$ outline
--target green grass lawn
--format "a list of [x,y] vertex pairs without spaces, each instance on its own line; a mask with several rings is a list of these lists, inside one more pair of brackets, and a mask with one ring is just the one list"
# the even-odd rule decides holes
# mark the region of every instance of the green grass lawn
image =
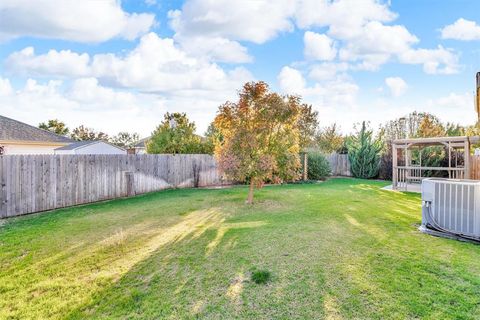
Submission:
[[[217,319],[245,318],[250,319],[352,319],[396,319],[415,318],[440,319],[472,319],[480,317],[480,246],[425,235],[416,230],[421,219],[419,195],[379,190],[387,183],[352,179],[333,179],[324,183],[267,187],[256,193],[256,203],[252,206],[244,205],[247,189],[243,187],[218,190],[171,190],[125,199],[66,209],[4,221],[0,229],[0,318],[25,319],[80,319],[89,318],[112,319],[194,319],[198,318]],[[253,270],[270,271],[270,280],[264,284],[256,284],[250,277]]]

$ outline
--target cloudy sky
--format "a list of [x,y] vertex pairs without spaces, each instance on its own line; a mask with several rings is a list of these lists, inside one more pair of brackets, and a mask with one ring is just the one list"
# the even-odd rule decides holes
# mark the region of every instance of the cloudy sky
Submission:
[[245,81],[266,80],[273,89],[281,92],[299,94],[318,111],[322,127],[337,122],[345,132],[350,132],[354,123],[367,119],[375,128],[380,123],[415,110],[432,112],[445,121],[473,124],[476,118],[473,105],[476,72],[480,70],[480,14],[477,1],[394,0],[390,1],[360,0],[188,0],[182,1],[160,0],[114,0],[54,1],[0,0],[0,114],[35,125],[48,119],[58,118],[72,127],[82,124],[113,134],[122,131],[138,132],[143,136],[148,135],[161,120],[166,111],[184,111],[197,125],[199,133],[203,133],[223,101],[236,99],[236,93]]

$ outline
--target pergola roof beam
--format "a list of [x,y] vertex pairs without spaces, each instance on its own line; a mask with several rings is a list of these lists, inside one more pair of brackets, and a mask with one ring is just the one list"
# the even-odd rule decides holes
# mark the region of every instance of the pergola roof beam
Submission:
[[394,142],[391,143],[398,144],[407,144],[411,143],[418,144],[428,144],[433,143],[435,144],[449,142],[466,142],[464,141],[477,142],[480,138],[480,137],[455,136],[453,137],[440,137],[424,138],[420,138],[398,139],[392,141]]

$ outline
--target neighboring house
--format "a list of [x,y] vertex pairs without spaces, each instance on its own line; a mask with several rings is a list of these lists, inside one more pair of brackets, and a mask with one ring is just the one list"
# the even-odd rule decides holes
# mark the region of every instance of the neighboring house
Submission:
[[133,147],[127,151],[132,154],[146,154],[146,144],[150,138],[150,136],[149,136],[138,141]]
[[69,144],[75,141],[71,139],[51,132],[6,117],[0,116],[0,154],[10,155],[21,154],[54,154],[55,149]]
[[78,141],[68,145],[55,149],[55,154],[61,155],[62,154],[127,154],[126,150],[117,146],[108,143],[103,141]]

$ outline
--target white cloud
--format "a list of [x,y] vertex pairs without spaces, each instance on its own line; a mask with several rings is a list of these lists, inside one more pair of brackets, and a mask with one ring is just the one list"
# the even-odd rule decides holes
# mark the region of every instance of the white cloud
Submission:
[[467,92],[462,94],[452,92],[446,96],[428,100],[427,105],[428,110],[438,116],[444,121],[463,124],[475,124],[477,117],[474,107],[474,102],[473,95]]
[[[296,12],[297,24],[303,28],[315,26],[328,28],[326,33],[329,37],[337,40],[339,49],[338,55],[340,60],[351,63],[351,70],[378,70],[380,66],[392,60],[407,64],[422,64],[425,72],[431,74],[452,74],[459,72],[458,56],[454,51],[440,47],[435,49],[413,48],[420,41],[417,37],[409,32],[404,25],[384,25],[396,19],[396,14],[390,11],[387,5],[373,0],[363,0],[359,1],[343,0],[332,2],[325,1],[305,0],[298,3]],[[328,43],[324,38],[323,44]],[[307,45],[304,50],[307,52]]]
[[183,50],[188,53],[197,57],[207,58],[214,61],[232,63],[248,63],[253,61],[253,57],[248,54],[247,49],[238,42],[219,37],[188,37],[185,39],[180,36],[175,36],[175,40],[179,42]]
[[307,85],[307,82],[300,71],[292,67],[284,66],[277,78],[281,91],[288,94],[297,94],[301,95],[304,101],[311,104],[319,113],[319,118],[321,123],[326,124],[336,122],[345,128],[349,128],[353,123],[358,121],[358,107],[356,99],[359,87],[349,79],[334,79],[329,81],[317,82],[310,86]]
[[375,127],[387,120],[404,116],[414,111],[421,112],[429,112],[439,117],[444,122],[458,123],[462,125],[471,125],[475,124],[477,117],[473,105],[473,97],[471,93],[456,93],[452,92],[444,96],[439,96],[435,98],[421,98],[412,103],[404,104],[398,99],[390,99],[379,101],[369,106],[369,112],[358,117],[371,120]]
[[320,34],[309,31],[304,33],[304,43],[305,47],[304,52],[306,58],[313,60],[331,60],[335,59],[337,52],[335,45],[333,40],[324,34]]
[[152,6],[157,4],[157,1],[155,0],[145,0],[145,4],[149,6]]
[[43,38],[61,39],[70,41],[89,42],[100,42],[119,37],[131,40],[149,31],[154,22],[154,15],[142,13],[127,13],[120,7],[120,1],[111,0],[95,1],[61,1],[47,0],[37,1],[15,0],[5,0],[0,2],[0,39],[4,40],[24,36],[31,36]]
[[[346,46],[340,51],[340,58],[343,60],[355,60],[364,58],[372,63],[377,59],[380,65],[390,58],[391,55],[400,54],[410,49],[411,45],[419,41],[414,35],[413,35],[403,26],[398,25],[390,26],[384,25],[377,21],[373,21],[366,24],[361,31],[356,37],[349,39]],[[369,59],[370,56],[376,59]]]
[[[202,38],[227,39],[236,43],[235,45],[230,44],[230,49],[227,57],[233,56],[233,58],[220,58],[219,61],[236,62],[243,62],[252,60],[246,58],[247,50],[237,41],[247,41],[260,44],[273,39],[282,33],[294,31],[294,23],[301,28],[329,26],[328,34],[332,37],[343,39],[351,39],[357,33],[361,33],[361,28],[370,21],[381,21],[386,22],[392,20],[397,16],[389,10],[387,5],[382,4],[375,0],[341,0],[333,2],[326,0],[281,0],[273,2],[268,0],[246,1],[232,1],[224,0],[216,1],[194,0],[187,0],[180,10],[174,10],[169,12],[170,25],[175,32],[175,37],[189,53],[195,53],[188,44],[196,38]],[[334,58],[336,51],[324,36],[314,37],[313,33],[306,32],[306,54],[309,58],[325,60],[330,60]],[[217,49],[215,42],[206,41],[200,54]],[[217,55],[213,54],[214,60]]]
[[160,38],[154,33],[150,33],[143,36],[136,48],[124,55],[106,54],[97,54],[90,57],[86,54],[79,54],[69,51],[60,51],[50,50],[47,54],[35,55],[34,49],[29,47],[19,52],[12,53],[7,59],[7,69],[13,73],[20,73],[33,76],[88,77],[94,77],[99,79],[101,83],[119,87],[135,89],[141,91],[170,93],[174,91],[197,90],[222,91],[240,87],[245,82],[253,78],[247,70],[241,67],[226,71],[216,64],[204,59],[192,57],[176,45],[172,38]]
[[338,77],[342,77],[345,78],[346,76],[345,72],[349,69],[349,65],[346,63],[334,63],[329,62],[325,63],[317,64],[312,66],[308,74],[309,78],[315,81],[319,81],[330,80],[334,79]]
[[6,96],[12,93],[13,91],[9,79],[5,79],[0,77],[0,96]]
[[470,93],[456,93],[452,92],[444,96],[439,96],[435,98],[420,98],[413,102],[406,104],[400,100],[394,98],[376,101],[370,105],[368,111],[357,117],[371,120],[375,127],[383,123],[387,120],[404,116],[414,111],[421,112],[429,112],[439,117],[444,122],[458,123],[462,125],[472,125],[476,123],[477,116],[473,106],[473,95]]
[[458,56],[450,49],[446,49],[439,45],[436,49],[411,49],[404,52],[399,55],[400,62],[407,64],[422,64],[424,72],[428,74],[454,74],[459,72],[460,68],[458,61]]
[[394,99],[399,95],[403,94],[408,87],[403,79],[397,77],[387,78],[385,82],[392,92],[392,96],[368,101],[368,105],[359,102],[357,96],[360,88],[351,79],[338,77],[327,78],[309,85],[301,71],[295,68],[286,66],[282,69],[277,78],[281,92],[293,94],[300,94],[305,102],[310,103],[319,113],[319,120],[322,126],[337,122],[346,133],[350,131],[353,124],[358,123],[364,120],[370,122],[374,129],[387,120],[400,117],[414,111],[429,112],[439,116],[443,120],[467,125],[474,124],[476,117],[473,106],[473,99],[471,94],[459,94],[453,93],[448,96],[402,105],[399,99]]
[[311,87],[307,87],[305,91],[305,96],[307,100],[319,106],[319,108],[334,109],[338,116],[342,115],[347,116],[343,112],[343,110],[350,110],[358,107],[356,99],[359,89],[358,85],[350,81],[334,80],[324,83],[317,83]]
[[228,100],[235,99],[237,91],[247,81],[255,80],[249,71],[242,67],[226,70],[206,59],[200,59],[190,56],[180,48],[169,38],[160,38],[153,32],[142,37],[138,46],[131,51],[121,55],[113,54],[98,54],[90,56],[69,51],[50,51],[44,54],[36,55],[32,47],[12,54],[8,59],[8,71],[36,76],[55,76],[58,80],[52,80],[42,84],[32,79],[27,80],[24,87],[14,92],[8,79],[0,79],[0,109],[2,113],[22,121],[33,122],[42,121],[46,118],[58,118],[66,121],[71,126],[82,124],[113,134],[120,130],[137,131],[144,135],[149,134],[161,120],[164,113],[178,111],[185,112],[197,122],[200,134],[204,131],[214,116],[218,106]]
[[348,107],[354,107],[356,104],[355,100],[359,87],[349,79],[340,79],[338,78],[327,81],[319,82],[315,82],[312,86],[308,86],[305,78],[300,70],[288,66],[284,66],[277,77],[281,91],[288,94],[299,94],[305,99],[321,107],[334,107],[342,104]]
[[[304,35],[305,56],[309,61],[282,68],[277,79],[283,92],[300,94],[319,110],[322,123],[338,122],[346,129],[354,122],[371,119],[375,123],[407,109],[362,107],[357,103],[358,86],[346,72],[358,70],[376,70],[382,65],[391,61],[422,66],[425,72],[431,74],[451,74],[459,71],[458,55],[455,51],[441,47],[430,49],[418,48],[419,39],[404,26],[392,24],[397,15],[389,10],[389,2],[370,0],[331,0],[229,1],[187,0],[181,9],[169,12],[169,22],[175,34],[170,38],[161,38],[154,33],[143,34],[135,48],[119,53],[87,54],[64,49],[38,53],[31,46],[11,54],[6,61],[4,69],[11,74],[32,77],[52,77],[57,80],[44,83],[28,80],[22,89],[13,89],[9,80],[0,78],[0,110],[7,115],[36,122],[52,117],[63,118],[73,125],[82,123],[112,133],[130,127],[147,135],[160,120],[165,111],[184,111],[199,124],[200,133],[212,119],[219,104],[228,99],[236,99],[236,92],[245,81],[253,80],[253,76],[243,67],[229,68],[215,62],[246,63],[254,59],[248,52],[245,42],[262,44],[294,29],[294,25],[301,29],[322,28],[322,34],[306,31]],[[54,9],[49,2],[32,16],[31,22],[20,19],[30,12],[23,2],[11,4],[18,20],[5,27],[2,18],[5,13],[0,8],[0,37],[9,38],[24,35],[92,42],[118,37],[131,38],[148,31],[153,21],[123,11],[119,2],[86,1],[71,5],[78,9],[75,17],[59,22],[59,17],[71,18],[71,13],[60,14],[65,6],[60,4]],[[394,97],[406,89],[397,83],[387,83]],[[98,11],[85,18],[85,7],[98,5]],[[50,7],[49,21],[38,21]],[[443,101],[431,101],[430,107],[442,106]],[[88,111],[97,109],[95,117],[90,117]],[[140,22],[149,20],[148,26],[142,26]],[[30,5],[36,10],[38,3]],[[36,23],[37,28],[32,28],[31,23]]]
[[246,1],[237,1],[221,0],[217,1],[197,0],[187,0],[180,10],[169,11],[170,24],[174,31],[184,36],[204,36],[223,37],[233,40],[254,42],[260,44],[272,39],[281,33],[293,31],[295,22],[297,26],[303,29],[313,27],[329,27],[329,35],[337,38],[346,39],[353,37],[358,30],[370,21],[390,22],[396,18],[396,14],[390,11],[387,5],[375,0],[340,0],[336,1],[324,0],[281,0],[273,2],[268,0]]
[[190,56],[175,45],[173,39],[167,38],[160,38],[153,32],[142,37],[138,46],[124,57],[115,56],[110,54],[106,55],[94,55],[91,67],[94,76],[107,83],[112,83],[118,86],[138,89],[142,91],[155,92],[169,92],[179,90],[207,90],[220,91],[234,87],[238,88],[242,83],[253,78],[245,68],[237,68],[230,71],[226,71],[216,64]]
[[123,103],[134,100],[133,98],[133,94],[129,92],[119,91],[99,85],[97,78],[81,78],[74,81],[72,85],[66,93],[66,96],[80,103],[83,103],[87,105],[94,105],[99,107],[99,109],[103,109],[102,106],[107,106],[120,105]]
[[462,18],[460,18],[452,24],[444,27],[441,31],[441,35],[443,39],[451,39],[468,41],[471,40],[480,40],[480,26],[474,21],[467,20]]
[[332,37],[342,39],[349,39],[357,37],[364,25],[371,21],[390,22],[396,18],[396,14],[390,11],[387,5],[375,0],[341,0],[337,1],[317,0],[304,0],[298,1],[295,14],[297,24],[300,28],[319,27],[329,27],[328,34]]
[[[199,132],[203,132],[213,118],[219,105],[236,97],[237,91],[245,82],[255,80],[249,71],[242,67],[225,69],[210,61],[210,57],[198,58],[186,52],[172,38],[160,38],[153,32],[141,37],[138,45],[129,52],[97,54],[91,56],[70,51],[58,51],[52,50],[44,54],[36,54],[34,49],[29,47],[21,51],[12,53],[7,59],[6,68],[11,74],[38,77],[53,77],[58,80],[42,84],[30,79],[22,89],[13,92],[7,79],[0,81],[0,94],[5,93],[0,100],[0,111],[19,119],[43,119],[48,116],[63,119],[73,126],[80,123],[113,133],[120,130],[136,130],[144,134],[149,134],[161,120],[163,113],[176,111],[187,112],[189,116],[197,121]],[[88,119],[92,111],[96,111],[94,119]],[[128,118],[134,124],[127,126]],[[20,104],[23,108],[16,108]]]
[[179,34],[185,37],[205,36],[227,38],[232,40],[249,41],[260,44],[274,38],[281,32],[293,31],[293,25],[290,18],[294,11],[294,2],[287,0],[280,0],[273,3],[267,0],[247,1],[241,1],[219,0],[215,1],[189,0],[183,5],[181,10],[169,11],[170,26]]
[[459,94],[455,93],[451,93],[447,96],[441,97],[435,100],[431,100],[431,104],[434,104],[439,105],[444,107],[448,107],[455,108],[464,107],[468,105],[472,105],[472,111],[473,109],[473,100],[474,102],[472,95],[469,93]]
[[[373,0],[363,0],[359,1],[341,0],[332,2],[324,1],[305,0],[297,3],[296,13],[297,25],[303,28],[315,26],[328,28],[326,34],[329,38],[317,36],[317,51],[312,46],[314,33],[308,31],[304,37],[306,57],[312,59],[318,51],[319,58],[333,58],[332,44],[337,43],[339,60],[350,63],[350,70],[364,70],[377,71],[383,64],[393,61],[408,64],[422,64],[425,72],[431,74],[450,74],[459,72],[458,56],[454,51],[440,47],[433,49],[413,48],[420,41],[417,37],[409,32],[404,25],[384,25],[396,19],[396,14],[390,11],[387,5]],[[307,34],[311,41],[307,42]]]
[[[241,63],[253,61],[242,41],[246,41],[260,44],[273,39],[282,33],[294,31],[294,25],[301,29],[308,29],[318,27],[327,29],[322,35],[308,30],[304,35],[304,52],[306,60],[317,60],[334,61],[338,55],[340,61],[352,63],[351,70],[378,70],[380,66],[391,61],[410,64],[422,64],[426,73],[434,74],[448,74],[458,72],[457,54],[449,50],[413,48],[420,40],[403,25],[389,25],[398,15],[389,9],[389,2],[374,0],[282,0],[273,2],[265,0],[251,1],[227,1],[187,0],[180,10],[169,11],[169,24],[175,32],[174,38],[188,54],[198,57],[207,56],[215,61]],[[421,62],[410,62],[417,59],[409,57],[413,53],[418,53],[425,56]]]
[[305,88],[306,82],[299,70],[292,68],[288,66],[284,66],[281,70],[277,78],[280,86],[281,90],[289,94],[303,94]]
[[199,57],[207,55],[216,61],[239,63],[252,62],[252,58],[248,53],[246,48],[238,42],[245,41],[261,44],[276,37],[279,33],[291,31],[295,28],[290,18],[294,11],[294,3],[289,0],[280,0],[273,3],[267,0],[247,1],[236,1],[222,0],[216,1],[190,0],[185,2],[180,10],[173,10],[168,13],[170,27],[176,32],[174,37],[189,54]]
[[47,76],[85,76],[89,71],[89,55],[85,53],[83,54],[78,54],[69,50],[60,50],[62,51],[51,50],[47,53],[42,55],[35,55],[34,47],[28,47],[20,51],[12,53],[5,61],[5,64],[11,73]]
[[406,91],[408,87],[407,83],[401,78],[399,77],[389,77],[385,79],[385,83],[388,87],[393,97],[398,97],[403,95]]
[[95,78],[80,78],[71,83],[60,81],[51,81],[40,83],[32,79],[28,79],[23,87],[13,91],[7,79],[0,78],[0,108],[2,115],[9,117],[34,125],[46,120],[56,118],[63,120],[71,129],[82,124],[112,135],[120,131],[138,132],[143,136],[149,135],[162,120],[164,112],[187,112],[190,119],[196,122],[198,131],[201,135],[213,119],[219,105],[229,99],[235,99],[237,87],[228,92],[209,92],[205,91],[193,92],[189,91],[178,92],[174,95],[143,94],[129,90],[120,90],[101,86]]

